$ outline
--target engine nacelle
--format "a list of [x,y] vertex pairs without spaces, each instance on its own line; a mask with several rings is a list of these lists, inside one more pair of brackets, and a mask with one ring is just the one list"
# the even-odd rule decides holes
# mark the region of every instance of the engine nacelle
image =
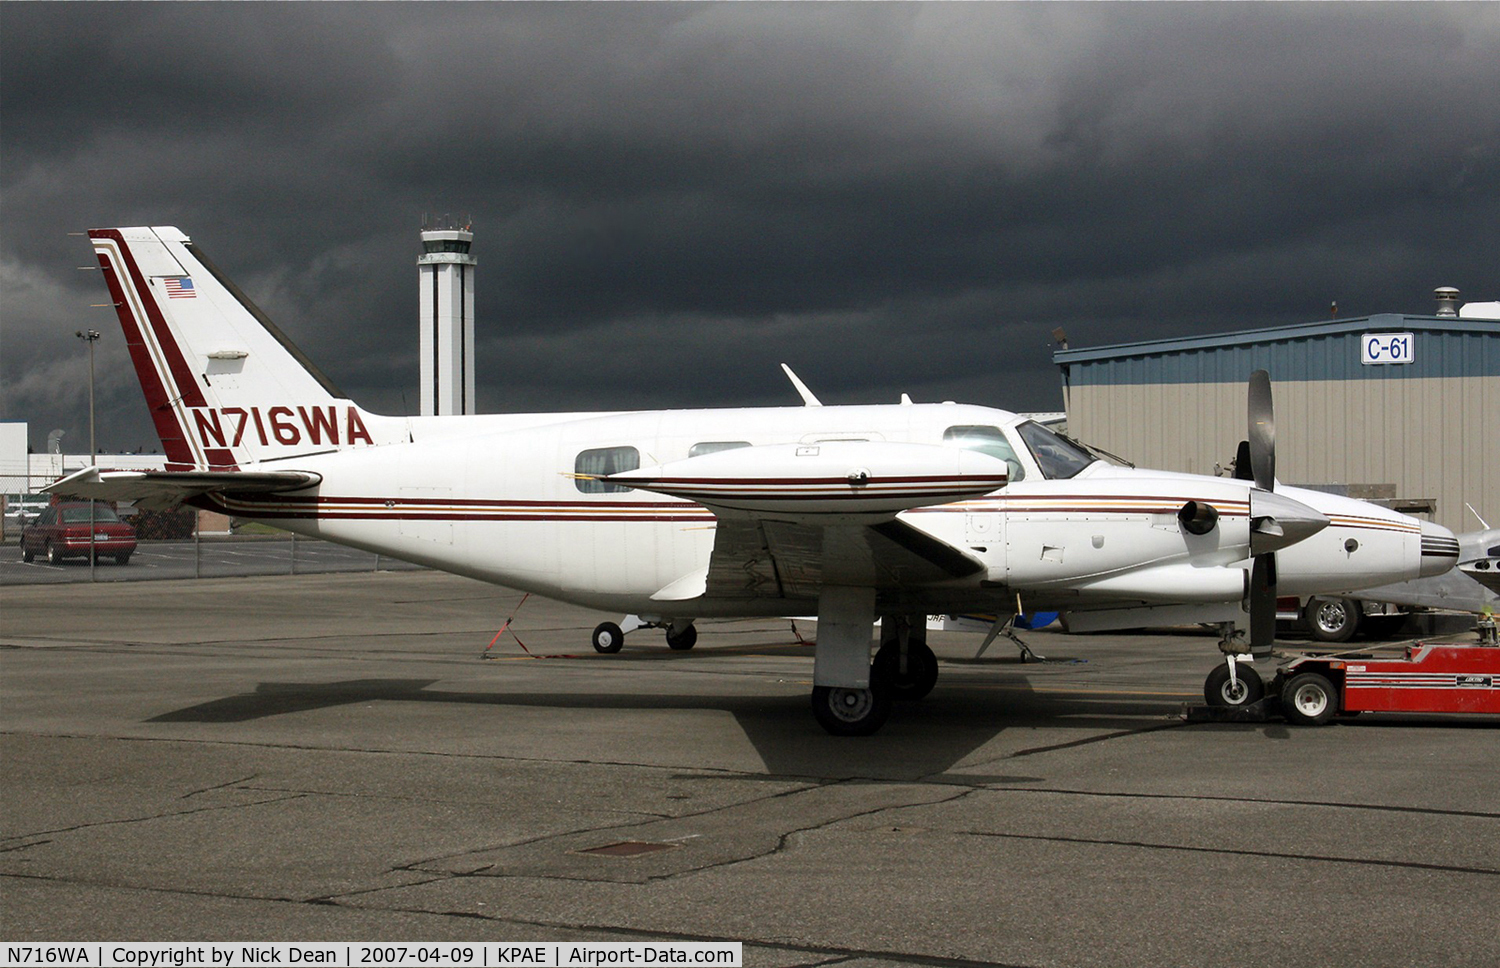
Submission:
[[835,515],[876,519],[914,508],[945,504],[984,495],[1004,487],[1009,477],[1006,462],[979,452],[930,444],[865,441],[834,441],[805,444],[768,445],[738,448],[601,477],[603,481],[690,500],[711,508],[770,514],[789,519]]

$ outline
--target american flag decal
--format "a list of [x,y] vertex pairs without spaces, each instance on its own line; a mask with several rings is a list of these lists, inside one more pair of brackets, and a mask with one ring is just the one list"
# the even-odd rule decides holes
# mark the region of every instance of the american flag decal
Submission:
[[193,283],[190,277],[169,277],[164,279],[164,283],[168,297],[173,299],[184,298],[195,298],[196,294]]

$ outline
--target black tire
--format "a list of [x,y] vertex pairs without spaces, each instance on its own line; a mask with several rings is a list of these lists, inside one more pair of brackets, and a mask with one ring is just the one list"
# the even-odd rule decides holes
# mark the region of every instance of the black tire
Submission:
[[1304,620],[1313,639],[1324,642],[1341,643],[1350,640],[1356,632],[1360,619],[1360,610],[1356,601],[1346,598],[1326,598],[1314,597],[1309,600],[1304,610]]
[[1255,703],[1264,697],[1265,689],[1263,681],[1254,669],[1242,662],[1236,666],[1236,679],[1239,684],[1238,688],[1232,687],[1227,662],[1215,667],[1206,677],[1204,689],[1205,701],[1211,706],[1245,706]]
[[63,559],[62,555],[58,548],[49,540],[45,546],[45,551],[48,563],[54,565],[60,565]]
[[22,552],[22,556],[23,562],[28,563],[32,562],[35,556],[33,551],[30,550],[24,543],[24,539],[23,537]]
[[697,642],[697,631],[695,625],[688,625],[675,636],[669,627],[666,636],[666,641],[669,648],[673,650],[682,651],[691,650]]
[[1307,672],[1298,674],[1289,679],[1282,690],[1281,699],[1283,715],[1289,723],[1301,725],[1324,725],[1339,713],[1339,699],[1336,689],[1326,677],[1318,673]]
[[811,698],[813,713],[820,725],[829,733],[836,736],[864,736],[876,732],[889,716],[891,705],[889,691],[873,680],[869,689],[854,689],[814,686]]
[[595,650],[600,653],[610,654],[619,652],[623,646],[624,634],[620,626],[612,622],[604,622],[597,626],[592,633],[592,643]]
[[935,653],[924,643],[908,645],[907,666],[905,674],[900,671],[900,653],[898,644],[887,644],[878,650],[873,662],[872,673],[890,692],[894,700],[918,700],[929,694],[937,681],[939,670]]
[[131,552],[116,553],[114,557],[117,565],[122,566],[128,565],[132,554]]

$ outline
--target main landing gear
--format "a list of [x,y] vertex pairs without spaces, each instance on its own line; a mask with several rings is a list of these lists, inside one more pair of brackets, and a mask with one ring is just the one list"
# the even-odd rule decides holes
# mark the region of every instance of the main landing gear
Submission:
[[[815,719],[828,733],[839,736],[871,735],[885,723],[895,702],[920,700],[933,690],[939,674],[938,659],[926,641],[925,615],[882,615],[879,647],[871,659],[870,627],[874,619],[874,589],[838,588],[825,591],[820,604],[811,705]],[[698,635],[691,621],[627,615],[623,623],[605,622],[594,628],[591,641],[596,652],[615,653],[621,650],[626,634],[641,628],[665,628],[668,647],[679,652],[693,648]]]
[[597,652],[607,654],[619,652],[623,645],[625,633],[618,624],[611,622],[603,622],[594,629],[591,639],[593,647]]
[[696,643],[698,635],[692,619],[684,620],[647,619],[633,615],[626,617],[623,623],[603,622],[595,628],[591,637],[592,645],[597,652],[608,654],[619,652],[623,645],[627,633],[643,628],[665,628],[667,646],[674,651],[684,651],[692,649]]
[[828,733],[838,736],[858,736],[873,734],[888,719],[892,701],[890,689],[872,677],[870,688],[857,688],[814,686],[811,697],[812,709],[815,718]]
[[[887,719],[895,702],[918,700],[932,692],[939,673],[937,658],[926,642],[925,616],[886,615],[882,617],[880,645],[867,669],[864,685],[821,683],[816,672],[811,704],[815,719],[828,733],[838,736],[860,736],[875,733]],[[822,674],[827,678],[849,673],[842,666],[869,660],[868,633],[856,625],[843,624],[837,615],[820,616],[817,661],[823,665]],[[826,650],[840,650],[831,658]]]
[[841,736],[870,735],[879,729],[889,716],[894,702],[919,700],[931,692],[937,680],[938,668],[936,656],[924,642],[908,647],[904,664],[899,647],[881,646],[871,665],[869,687],[863,689],[842,687],[814,686],[811,699],[813,713],[820,725],[831,734]]

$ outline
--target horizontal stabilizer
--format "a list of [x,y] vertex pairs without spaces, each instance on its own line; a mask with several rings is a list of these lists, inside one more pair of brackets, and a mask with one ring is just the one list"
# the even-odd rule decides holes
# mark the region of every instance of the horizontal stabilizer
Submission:
[[259,493],[297,490],[317,485],[322,479],[318,473],[302,471],[257,472],[253,471],[218,472],[208,471],[102,471],[96,467],[88,467],[42,488],[43,493],[107,501],[130,501],[147,510],[168,509],[207,492]]

